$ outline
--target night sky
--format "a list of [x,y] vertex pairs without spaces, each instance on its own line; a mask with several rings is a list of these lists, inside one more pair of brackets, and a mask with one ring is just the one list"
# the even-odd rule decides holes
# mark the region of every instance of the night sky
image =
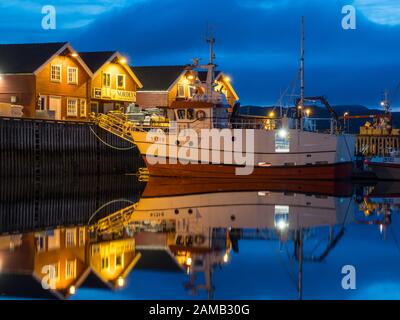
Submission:
[[[378,106],[384,88],[393,93],[400,79],[400,2],[395,0],[251,0],[161,0],[17,0],[9,0],[0,2],[0,43],[68,41],[78,50],[118,50],[128,56],[132,65],[165,65],[190,63],[193,57],[202,57],[206,62],[207,48],[204,40],[208,24],[212,26],[217,40],[216,49],[218,66],[232,77],[234,86],[240,96],[242,104],[268,105],[277,103],[281,92],[287,88],[296,76],[299,62],[300,30],[301,15],[305,15],[306,45],[306,95],[326,95],[332,104],[361,104],[371,107]],[[41,23],[43,16],[41,10],[43,5],[54,5],[57,11],[57,30],[42,30]],[[340,24],[344,15],[340,12],[345,4],[352,4],[356,9],[356,30],[344,30]],[[394,98],[393,105],[400,107],[400,97]]]

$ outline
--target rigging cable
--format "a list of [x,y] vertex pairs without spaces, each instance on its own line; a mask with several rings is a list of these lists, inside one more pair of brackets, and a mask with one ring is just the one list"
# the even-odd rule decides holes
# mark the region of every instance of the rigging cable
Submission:
[[105,141],[97,135],[95,131],[93,130],[91,126],[88,127],[95,136],[98,139],[104,144],[109,147],[116,150],[122,151],[126,151],[134,149],[137,146],[133,145],[130,147],[125,148],[117,147],[113,146]]

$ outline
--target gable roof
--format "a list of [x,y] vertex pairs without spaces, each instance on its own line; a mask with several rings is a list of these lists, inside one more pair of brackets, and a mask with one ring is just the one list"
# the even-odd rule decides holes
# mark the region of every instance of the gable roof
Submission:
[[[205,71],[199,71],[198,73],[198,77],[200,81],[205,82],[207,79],[207,73],[209,72]],[[222,72],[216,70],[214,73],[214,79],[217,79]]]
[[186,65],[182,65],[178,66],[152,66],[130,67],[133,71],[138,77],[142,83],[143,87],[141,91],[167,91],[177,80],[187,67]]
[[23,44],[0,44],[0,74],[33,73],[44,64],[56,53],[67,45],[67,42],[59,42],[55,43],[45,43]]
[[[233,88],[230,82],[226,81],[224,81],[225,86],[227,86],[236,99],[234,100],[239,100],[239,97],[235,90]],[[215,76],[214,74],[215,81],[223,80],[223,79],[225,76],[225,74],[221,71],[215,71]],[[206,81],[207,77],[207,72],[205,71],[200,71],[198,74],[199,79],[202,81]]]
[[[68,42],[56,42],[54,43],[41,43],[19,44],[0,44],[0,74],[32,74],[37,73],[49,62],[56,56],[68,49],[72,52],[75,52]],[[93,76],[90,70],[79,56],[76,58],[90,76]]]
[[141,259],[137,262],[136,269],[139,270],[151,270],[169,272],[182,272],[184,271],[183,267],[179,265],[175,258],[169,251],[167,248],[161,248],[151,247],[147,248],[143,247],[139,247],[138,251],[141,255]]
[[[111,62],[115,59],[121,59],[122,55],[117,51],[100,51],[98,52],[80,52],[79,54],[83,60],[88,66],[93,74],[95,74],[100,71],[103,66],[107,63]],[[135,81],[139,88],[143,87],[142,83],[130,67],[124,64],[121,64]]]
[[114,51],[104,51],[100,52],[79,52],[79,54],[84,61],[93,73],[96,73],[105,63],[109,61],[110,58],[114,56],[116,52]]

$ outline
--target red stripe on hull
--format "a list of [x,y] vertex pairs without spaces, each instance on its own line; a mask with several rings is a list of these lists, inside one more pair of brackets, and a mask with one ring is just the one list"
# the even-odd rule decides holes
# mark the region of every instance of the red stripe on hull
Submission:
[[231,179],[187,178],[155,177],[151,177],[148,182],[146,187],[142,195],[145,198],[183,195],[194,194],[200,194],[222,192],[262,191],[279,192],[289,192],[326,195],[328,196],[347,197],[353,195],[353,187],[352,183],[348,181],[320,180],[263,180],[259,181],[255,180],[245,180],[238,184],[236,179]]
[[211,178],[232,178],[244,180],[270,179],[283,180],[350,180],[352,176],[352,163],[340,163],[328,165],[292,166],[268,167],[255,167],[252,174],[248,175],[236,175],[236,166],[232,165],[204,164],[151,164],[147,163],[144,157],[148,169],[151,176],[158,177],[182,177],[186,178],[190,177]]

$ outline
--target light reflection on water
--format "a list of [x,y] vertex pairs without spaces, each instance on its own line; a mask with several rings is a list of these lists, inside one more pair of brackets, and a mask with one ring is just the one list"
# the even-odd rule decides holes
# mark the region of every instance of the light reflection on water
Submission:
[[[383,183],[373,186],[356,186],[344,183],[322,182],[300,182],[238,183],[234,181],[223,181],[151,179],[144,187],[132,177],[124,177],[119,184],[109,184],[108,194],[102,188],[99,194],[93,191],[94,183],[74,182],[75,186],[82,184],[89,187],[88,196],[80,194],[88,189],[82,188],[77,202],[75,194],[63,193],[57,197],[58,188],[53,188],[53,196],[28,197],[22,209],[21,199],[2,184],[0,254],[0,293],[5,297],[80,299],[377,299],[399,299],[400,231],[399,209],[400,203],[400,190],[395,183]],[[342,268],[347,264],[356,268],[356,290],[342,289]],[[41,282],[47,274],[42,272],[44,266],[52,266],[56,270],[52,290],[44,290]],[[21,225],[22,233],[16,228]]]

